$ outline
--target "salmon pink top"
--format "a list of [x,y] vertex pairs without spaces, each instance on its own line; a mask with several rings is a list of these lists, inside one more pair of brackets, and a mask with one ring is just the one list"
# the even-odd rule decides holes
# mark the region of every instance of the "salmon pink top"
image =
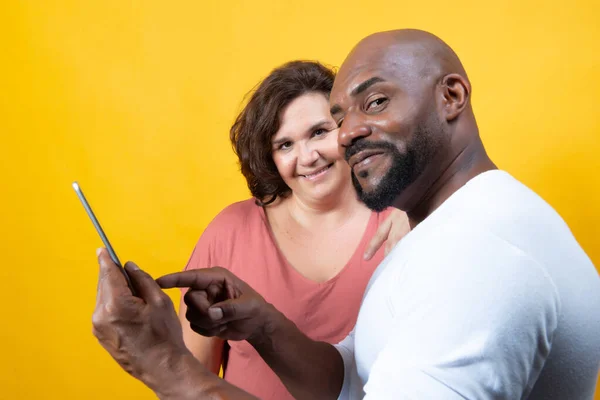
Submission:
[[[354,327],[365,288],[374,270],[384,257],[383,245],[370,261],[363,260],[364,250],[379,226],[390,214],[391,208],[381,213],[373,212],[360,242],[346,266],[335,276],[326,282],[318,283],[303,276],[288,263],[276,244],[263,208],[255,204],[254,198],[230,205],[218,214],[202,234],[185,269],[193,269],[219,266],[228,269],[247,283],[297,325],[300,330],[313,339],[335,344],[345,338]],[[283,384],[247,341],[228,341],[230,348],[224,378],[229,382],[263,400],[278,400],[293,399]]]

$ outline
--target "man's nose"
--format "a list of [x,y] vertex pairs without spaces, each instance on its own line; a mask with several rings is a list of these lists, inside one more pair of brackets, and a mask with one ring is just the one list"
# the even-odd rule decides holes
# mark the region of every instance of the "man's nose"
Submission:
[[370,127],[362,118],[355,116],[347,115],[342,124],[340,128],[338,138],[338,142],[339,146],[346,148],[352,145],[356,141],[361,138],[368,137],[372,132]]

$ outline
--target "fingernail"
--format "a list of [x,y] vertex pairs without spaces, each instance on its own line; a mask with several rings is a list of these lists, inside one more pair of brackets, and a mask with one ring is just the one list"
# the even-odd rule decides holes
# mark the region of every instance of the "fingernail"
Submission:
[[140,269],[136,264],[130,261],[128,261],[125,265],[126,268],[133,271],[136,271]]
[[99,257],[103,249],[101,248],[97,248],[96,253],[97,257]]
[[209,308],[208,312],[211,319],[214,320],[219,320],[223,318],[223,312],[221,308],[215,307],[217,308]]
[[370,252],[366,252],[365,254],[364,252],[363,258],[364,260],[368,260],[371,256],[371,253]]

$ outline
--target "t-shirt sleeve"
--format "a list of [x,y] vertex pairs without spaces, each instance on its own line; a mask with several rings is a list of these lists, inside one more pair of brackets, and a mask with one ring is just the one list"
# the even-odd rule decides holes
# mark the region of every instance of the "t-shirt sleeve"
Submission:
[[212,267],[212,263],[215,258],[214,252],[216,247],[215,244],[216,236],[213,228],[211,231],[211,226],[209,225],[202,234],[194,248],[192,253],[184,269],[188,270]]
[[389,285],[388,304],[393,320],[388,342],[374,361],[364,388],[365,400],[406,399],[450,400],[455,399],[518,399],[527,397],[549,353],[560,312],[560,304],[555,285],[537,262],[512,245],[493,235],[485,233],[447,232],[431,243],[431,251],[419,253],[417,259],[409,258]]
[[213,267],[217,266],[229,269],[229,261],[233,247],[232,245],[237,237],[243,237],[246,233],[242,228],[248,224],[248,217],[254,209],[254,204],[249,200],[245,201],[234,203],[226,207],[208,224],[195,246],[191,255],[184,269],[188,270]]
[[[216,236],[214,228],[211,228],[211,224],[214,224],[215,220],[214,219],[204,231],[196,244],[188,261],[184,269],[185,271],[189,270],[214,267],[213,263],[215,263],[218,258],[215,254],[217,236]],[[182,297],[181,301],[183,302],[183,297],[188,290],[188,288],[181,288],[180,292]]]
[[[225,208],[211,221],[205,229],[197,242],[187,263],[184,270],[191,270],[196,269],[209,268],[217,266],[231,270],[231,262],[233,247],[236,237],[246,234],[242,229],[248,223],[248,215],[253,211],[254,203],[250,201],[241,201],[243,202],[233,203]],[[183,296],[188,289],[182,288],[181,292]]]

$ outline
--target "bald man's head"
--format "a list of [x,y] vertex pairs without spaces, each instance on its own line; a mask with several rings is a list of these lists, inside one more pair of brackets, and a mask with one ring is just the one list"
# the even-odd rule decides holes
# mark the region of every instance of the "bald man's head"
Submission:
[[433,34],[419,30],[408,29],[376,33],[369,36],[359,42],[347,57],[340,70],[340,75],[351,75],[361,68],[372,67],[379,65],[391,67],[402,78],[416,83],[415,79],[440,79],[444,74],[456,73],[461,75],[466,79],[466,73],[457,55],[446,43]]
[[330,100],[332,114],[340,127],[339,143],[345,150],[346,158],[352,169],[352,178],[361,199],[372,209],[380,210],[394,204],[402,208],[402,204],[411,194],[411,185],[429,169],[436,168],[434,162],[453,149],[454,139],[475,127],[470,105],[470,84],[460,60],[451,48],[440,39],[429,33],[417,30],[398,30],[373,34],[359,42],[344,61],[336,78]]

